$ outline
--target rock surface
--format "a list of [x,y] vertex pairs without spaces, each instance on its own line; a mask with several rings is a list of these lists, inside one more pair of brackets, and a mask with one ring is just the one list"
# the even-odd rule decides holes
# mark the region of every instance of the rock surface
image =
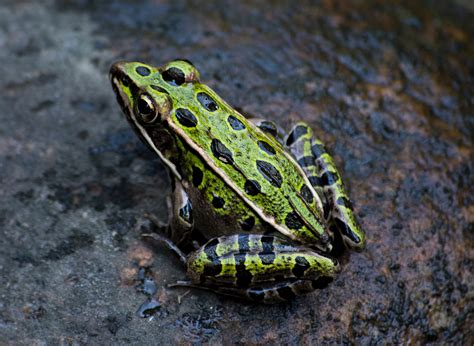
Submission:
[[[431,1],[339,2],[270,2],[204,2],[190,5],[183,1],[61,1],[3,0],[0,6],[0,232],[0,343],[47,344],[90,343],[143,344],[209,342],[275,343],[368,342],[412,343],[433,342],[473,343],[473,224],[474,42],[473,6],[466,2]],[[165,167],[139,142],[120,113],[107,78],[108,66],[115,60],[139,60],[159,65],[176,57],[188,58],[200,69],[203,80],[244,113],[256,114],[276,121],[287,127],[301,118],[308,122],[332,151],[350,191],[361,224],[369,239],[366,251],[351,255],[342,272],[330,287],[286,304],[267,306],[249,304],[202,291],[165,288],[166,284],[185,277],[179,262],[167,249],[142,242],[139,232],[150,227],[143,216],[146,211],[166,219],[164,195],[170,190]],[[137,312],[144,301],[151,317],[140,318]]]

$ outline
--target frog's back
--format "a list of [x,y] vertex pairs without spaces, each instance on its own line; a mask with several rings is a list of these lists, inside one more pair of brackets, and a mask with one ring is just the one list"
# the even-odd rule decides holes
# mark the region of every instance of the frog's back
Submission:
[[[221,197],[215,190],[213,199],[229,203],[226,199],[239,199],[246,205],[262,220],[290,238],[302,240],[315,244],[324,244],[327,240],[324,225],[318,205],[319,200],[307,178],[295,161],[273,137],[268,136],[252,123],[228,105],[214,92],[206,86],[198,83],[188,83],[180,86],[180,92],[172,94],[173,102],[173,110],[168,120],[169,125],[180,139],[185,150],[191,150],[205,165],[202,169],[212,171],[232,193],[225,193]],[[196,160],[187,160],[189,174],[200,168],[194,167]]]
[[[193,213],[194,227],[200,234],[206,240],[217,237],[245,232],[250,232],[254,234],[259,234],[270,232],[271,228],[261,220],[260,216],[256,213],[225,183],[223,179],[210,169],[207,163],[184,143],[179,138],[175,138],[180,154],[179,160],[181,160],[180,173],[183,178],[183,184],[193,207]],[[183,235],[172,235],[179,239]]]

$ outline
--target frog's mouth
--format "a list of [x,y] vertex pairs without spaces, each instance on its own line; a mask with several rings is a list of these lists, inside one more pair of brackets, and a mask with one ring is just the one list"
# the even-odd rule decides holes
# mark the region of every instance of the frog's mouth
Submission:
[[117,62],[112,65],[110,69],[109,76],[117,101],[131,126],[146,144],[151,145],[145,136],[146,132],[138,122],[134,113],[134,96],[137,92],[138,87],[133,82],[127,75],[125,71],[125,62]]
[[133,111],[131,99],[131,93],[127,94],[125,91],[125,87],[132,91],[134,85],[130,79],[126,75],[124,71],[124,63],[118,62],[111,66],[109,76],[117,101],[125,114],[129,119]]

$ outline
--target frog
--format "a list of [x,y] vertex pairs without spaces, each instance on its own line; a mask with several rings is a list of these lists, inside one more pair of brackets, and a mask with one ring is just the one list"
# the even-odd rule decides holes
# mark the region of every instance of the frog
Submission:
[[287,134],[277,123],[257,116],[244,115],[226,102],[212,89],[201,81],[200,72],[188,59],[175,59],[159,67],[135,61],[118,61],[111,66],[109,76],[117,100],[129,123],[139,137],[162,162],[169,172],[172,192],[169,197],[163,199],[167,203],[169,219],[152,237],[162,242],[175,252],[185,266],[187,279],[176,282],[173,286],[195,287],[259,303],[273,303],[289,301],[298,296],[327,287],[342,269],[335,252],[335,244],[342,244],[343,249],[359,251],[364,250],[366,238],[355,217],[353,208],[334,160],[323,143],[305,122],[297,122]]

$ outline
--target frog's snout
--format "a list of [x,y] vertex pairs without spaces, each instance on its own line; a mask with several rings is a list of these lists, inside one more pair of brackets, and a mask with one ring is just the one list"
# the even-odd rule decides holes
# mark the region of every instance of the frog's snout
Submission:
[[122,61],[120,61],[113,64],[112,64],[109,70],[109,77],[112,81],[113,78],[115,78],[119,79],[125,75],[125,71],[124,67],[126,63]]

